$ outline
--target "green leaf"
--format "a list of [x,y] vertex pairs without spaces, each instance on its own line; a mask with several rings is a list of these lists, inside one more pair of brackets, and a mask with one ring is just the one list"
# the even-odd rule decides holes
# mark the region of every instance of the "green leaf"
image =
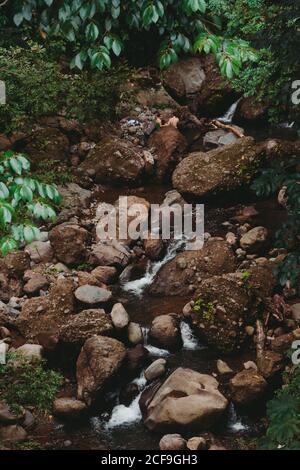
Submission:
[[5,183],[1,182],[0,183],[0,199],[7,199],[9,196],[9,191]]
[[23,200],[24,201],[31,202],[33,199],[33,193],[30,187],[25,185],[23,185],[20,190],[20,195]]
[[16,25],[16,26],[20,26],[24,19],[22,12],[18,12],[20,13],[15,14],[13,18],[13,20]]
[[17,241],[12,238],[5,238],[1,240],[0,241],[0,249],[3,256],[5,256],[9,253],[17,249],[18,248],[18,244]]
[[116,38],[116,40],[115,38],[112,44],[112,49],[115,55],[118,56],[119,56],[122,50],[122,45],[120,41]]
[[13,157],[9,160],[9,164],[11,168],[16,174],[21,175],[22,173],[22,164],[18,159],[17,157]]
[[90,23],[86,28],[85,32],[87,39],[88,39],[93,42],[95,42],[99,35],[99,30],[98,26],[94,23]]

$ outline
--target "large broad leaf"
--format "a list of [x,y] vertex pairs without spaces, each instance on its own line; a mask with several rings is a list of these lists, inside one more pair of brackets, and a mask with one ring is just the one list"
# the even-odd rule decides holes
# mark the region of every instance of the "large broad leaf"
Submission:
[[6,200],[9,196],[9,191],[6,185],[4,184],[6,183],[0,182],[0,199]]

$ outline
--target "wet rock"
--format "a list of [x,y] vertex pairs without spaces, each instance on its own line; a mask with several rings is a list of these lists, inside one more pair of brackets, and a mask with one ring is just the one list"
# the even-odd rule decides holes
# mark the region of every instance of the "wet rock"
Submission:
[[206,450],[207,448],[207,443],[204,437],[193,437],[188,440],[187,445],[188,450],[193,451],[202,450]]
[[256,253],[260,251],[265,246],[268,236],[268,230],[264,227],[256,227],[249,231],[241,238],[240,243],[241,247],[249,253]]
[[164,126],[154,132],[149,140],[148,145],[155,150],[157,159],[156,168],[156,175],[159,180],[163,180],[167,175],[168,177],[182,158],[187,148],[187,142],[184,136],[173,126]]
[[93,246],[92,247],[89,258],[89,262],[94,266],[99,266],[103,267],[112,266],[119,268],[124,268],[129,264],[131,256],[129,251],[127,247],[120,243],[116,241],[108,241],[104,242],[100,242]]
[[161,358],[156,360],[146,369],[144,373],[145,377],[148,381],[151,381],[156,379],[162,376],[166,373],[166,367],[167,363],[165,359]]
[[135,376],[140,373],[140,372],[143,368],[149,357],[149,353],[147,349],[141,344],[139,344],[132,348],[127,351],[127,368],[130,373],[134,376]]
[[57,398],[53,403],[53,414],[61,418],[70,419],[78,418],[80,416],[88,409],[85,403],[79,400],[72,398]]
[[273,351],[266,350],[258,357],[257,361],[258,369],[265,379],[269,379],[284,369],[284,357],[280,354]]
[[24,292],[29,295],[32,295],[36,293],[39,293],[40,290],[48,287],[49,283],[48,279],[44,276],[38,273],[32,273],[32,274],[29,279],[26,283],[23,288]]
[[163,241],[160,239],[154,240],[156,239],[151,239],[149,235],[149,238],[148,238],[143,241],[145,253],[147,257],[154,261],[159,260],[161,257],[165,249]]
[[83,285],[76,289],[75,294],[76,299],[85,304],[94,305],[107,302],[112,299],[112,294],[109,290],[95,286],[87,285]]
[[121,389],[120,394],[120,403],[121,403],[128,407],[131,403],[139,394],[139,386],[135,383],[130,383]]
[[245,326],[255,319],[254,300],[253,295],[242,280],[241,282],[236,275],[230,275],[215,276],[203,281],[197,292],[192,315],[192,321],[198,335],[203,339],[211,346],[224,353],[238,352],[244,344],[246,337]]
[[32,413],[28,410],[26,408],[25,412],[25,416],[24,419],[22,423],[22,427],[27,431],[31,431],[35,426],[36,424],[36,420]]
[[85,172],[92,170],[97,183],[110,181],[113,182],[125,183],[136,182],[141,176],[144,170],[145,162],[142,155],[132,143],[115,137],[111,136],[103,139],[100,144],[91,150],[84,162],[80,165],[80,169]]
[[66,320],[74,311],[74,297],[73,292],[74,288],[72,280],[60,279],[53,286],[50,291],[49,295],[30,299],[23,304],[21,313],[16,321],[16,325],[21,333],[26,339],[36,341],[46,349],[54,349],[58,343],[59,337],[59,329]]
[[245,406],[251,404],[264,395],[267,388],[267,383],[261,374],[254,370],[250,369],[248,370],[244,370],[240,372],[233,377],[230,382],[230,387],[232,395],[232,399],[236,404]]
[[130,322],[128,325],[128,339],[131,344],[136,345],[140,343],[143,343],[143,333],[141,328],[140,325],[134,322]]
[[226,130],[218,129],[220,130],[211,131],[205,134],[203,141],[204,146],[210,148],[220,147],[234,143],[238,138],[237,135],[232,132],[224,131]]
[[88,232],[84,229],[76,225],[66,225],[62,224],[55,227],[50,231],[49,236],[50,241],[55,253],[56,258],[63,263],[67,265],[71,265],[77,263],[79,263],[85,259],[86,250],[85,245],[87,241],[88,237]]
[[162,451],[168,451],[175,450],[179,451],[181,450],[185,450],[187,446],[187,443],[185,439],[179,434],[168,434],[164,436],[163,436],[159,443],[159,449]]
[[33,344],[25,344],[16,349],[16,353],[19,354],[27,359],[31,361],[42,360],[44,352],[43,348],[41,345]]
[[233,252],[226,242],[222,241],[208,241],[204,246],[202,250],[192,251],[186,251],[180,254],[164,265],[156,276],[150,290],[151,294],[156,295],[176,296],[177,295],[187,295],[191,293],[191,286],[195,286],[195,290],[200,285],[203,280],[214,275],[234,271],[236,267],[235,257]]
[[4,427],[0,427],[0,440],[5,443],[7,442],[10,443],[15,443],[25,441],[27,437],[27,433],[23,427],[17,424],[13,424],[15,425],[9,425]]
[[117,275],[117,269],[111,266],[99,266],[90,273],[94,276],[101,282],[105,284],[109,284],[113,282],[115,279]]
[[117,330],[121,330],[127,327],[130,321],[129,315],[121,303],[118,303],[113,306],[113,308],[111,312],[111,316],[112,322],[114,326]]
[[77,370],[78,398],[82,400],[89,406],[91,403],[102,390],[109,380],[119,369],[125,357],[126,351],[122,343],[115,339],[99,336],[94,336],[87,340],[82,348],[77,361]]
[[45,242],[39,241],[35,241],[25,247],[25,253],[26,251],[29,255],[32,261],[36,263],[44,263],[52,261],[54,254],[53,250],[49,241]]
[[225,111],[232,101],[232,90],[228,81],[221,76],[218,65],[216,63],[214,58],[211,54],[202,58],[197,57],[191,58],[185,58],[171,65],[164,74],[164,85],[171,95],[182,104],[187,104],[193,112],[199,112],[203,115],[208,115],[215,116]]
[[200,152],[195,152],[188,155],[176,168],[172,176],[173,187],[183,194],[190,194],[194,196],[206,196],[219,194],[225,191],[231,191],[250,181],[255,174],[257,170],[258,163],[261,163],[262,148],[255,144],[254,138],[248,137],[244,137],[232,144],[204,153]]
[[253,97],[247,97],[242,99],[237,108],[236,112],[235,119],[239,121],[251,123],[256,121],[260,121],[267,117],[267,112],[269,105],[265,102],[259,101]]
[[31,162],[36,165],[42,161],[66,161],[68,156],[69,150],[69,141],[67,137],[61,132],[57,129],[50,128],[46,127],[48,128],[39,129],[32,134],[27,143],[23,151],[29,156]]
[[88,310],[85,310],[76,315],[72,315],[60,329],[60,338],[63,343],[82,344],[88,339],[95,335],[104,336],[108,336],[112,334],[113,330],[113,326],[109,317],[103,309],[92,309]]
[[159,431],[171,430],[174,432],[188,428],[206,429],[215,424],[227,408],[228,403],[226,399],[218,390],[218,383],[213,377],[199,373],[190,369],[179,368],[174,371],[152,397],[146,403],[146,408],[144,414],[144,421],[147,428],[154,431]]
[[233,370],[229,367],[227,363],[219,359],[217,362],[217,369],[219,374],[221,375],[225,375],[232,374],[233,372]]
[[182,347],[182,341],[180,329],[180,321],[179,317],[175,314],[171,314],[167,315],[161,315],[156,317],[152,322],[149,333],[149,338],[152,343],[159,347],[170,350],[176,350]]

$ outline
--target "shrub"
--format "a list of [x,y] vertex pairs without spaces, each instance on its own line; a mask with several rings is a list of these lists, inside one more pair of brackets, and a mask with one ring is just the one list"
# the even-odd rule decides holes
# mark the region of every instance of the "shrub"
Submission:
[[19,406],[34,406],[41,410],[48,410],[50,409],[58,391],[62,384],[63,379],[60,373],[45,368],[45,361],[36,360],[32,361],[16,353],[10,353],[8,356],[7,365],[0,365],[0,396],[11,406],[16,408]]
[[300,372],[299,367],[296,367],[288,383],[280,390],[276,394],[274,398],[267,404],[267,415],[269,422],[266,435],[261,442],[261,448],[267,450],[277,449],[280,450],[300,450]]
[[276,246],[291,250],[282,263],[277,267],[275,271],[278,276],[281,285],[296,288],[300,291],[299,283],[300,269],[300,248],[299,244],[300,222],[300,173],[294,170],[297,159],[292,157],[282,162],[275,162],[271,168],[262,170],[261,174],[254,182],[252,187],[259,197],[267,197],[278,194],[279,190],[284,189],[285,193],[284,195],[289,216],[287,221],[276,234]]
[[34,25],[37,20],[36,27],[41,29],[43,37],[59,35],[67,40],[72,46],[75,55],[71,63],[72,67],[77,67],[81,69],[87,64],[99,69],[110,68],[113,56],[118,58],[124,49],[134,47],[137,33],[143,33],[141,41],[155,43],[157,37],[157,48],[159,52],[159,61],[161,68],[165,68],[178,58],[178,54],[192,52],[212,52],[220,66],[222,73],[230,78],[241,69],[242,64],[246,61],[255,59],[255,54],[247,42],[219,36],[221,25],[221,19],[210,9],[208,0],[138,0],[65,0],[61,1],[49,0],[24,0],[21,5],[17,2],[9,11],[14,23],[19,26],[27,22]]
[[1,235],[0,242],[0,250],[4,257],[7,253],[16,249],[20,243],[30,243],[34,240],[38,239],[40,234],[39,229],[32,223],[36,220],[46,221],[55,219],[56,213],[54,209],[50,203],[57,205],[61,202],[61,198],[55,186],[43,183],[32,177],[30,173],[30,162],[21,154],[16,154],[10,150],[0,155],[0,231]]
[[125,64],[113,68],[108,72],[102,71],[66,74],[61,71],[60,66],[51,59],[44,48],[31,46],[31,48],[22,48],[18,47],[7,49],[0,48],[0,60],[1,80],[5,80],[7,93],[7,105],[0,105],[0,132],[8,134],[16,130],[27,130],[43,116],[48,115],[54,115],[64,111],[68,117],[76,118],[83,122],[95,119],[111,120],[116,118],[123,87],[131,72]]

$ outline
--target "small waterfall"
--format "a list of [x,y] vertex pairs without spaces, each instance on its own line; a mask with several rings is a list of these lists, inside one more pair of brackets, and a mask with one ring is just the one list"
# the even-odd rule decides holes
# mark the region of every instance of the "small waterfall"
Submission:
[[193,351],[205,349],[205,346],[201,345],[198,339],[194,334],[189,324],[183,321],[180,325],[182,339],[183,341],[183,349],[186,350]]
[[278,127],[282,129],[293,129],[293,128],[295,124],[295,122],[290,122],[292,123],[287,122],[283,122],[283,123],[278,124]]
[[113,430],[115,428],[130,426],[141,421],[142,417],[139,402],[142,392],[146,385],[146,380],[144,376],[144,370],[140,376],[133,381],[135,383],[139,386],[140,392],[137,397],[133,400],[129,406],[126,406],[122,404],[118,404],[113,408],[110,419],[105,425],[105,429],[109,431]]
[[242,97],[241,97],[234,103],[233,103],[225,114],[224,116],[217,118],[217,120],[222,122],[226,124],[231,124],[235,115],[238,105],[242,99]]
[[235,433],[247,431],[249,427],[248,426],[243,424],[241,419],[238,416],[235,408],[233,403],[230,403],[228,417],[228,423],[227,427],[230,432]]
[[165,357],[170,355],[170,352],[167,350],[159,348],[149,344],[148,342],[148,338],[149,328],[145,327],[143,329],[142,327],[144,339],[144,346],[148,351],[151,356],[158,357]]
[[143,278],[132,281],[125,283],[122,287],[123,291],[133,293],[136,297],[141,297],[146,288],[151,285],[156,275],[159,271],[165,264],[176,256],[178,250],[184,247],[187,242],[183,239],[179,239],[181,240],[176,240],[170,243],[165,257],[161,260],[154,263],[149,262],[146,272]]

